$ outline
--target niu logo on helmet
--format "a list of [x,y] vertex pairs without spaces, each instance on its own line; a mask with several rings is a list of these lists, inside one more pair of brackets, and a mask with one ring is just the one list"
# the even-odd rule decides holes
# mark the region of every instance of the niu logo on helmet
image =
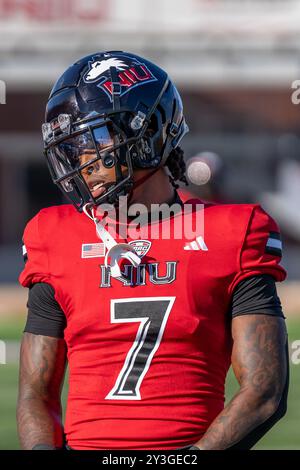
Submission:
[[152,82],[157,80],[146,65],[123,55],[122,60],[112,57],[105,59],[98,60],[95,58],[89,62],[89,69],[85,74],[83,79],[85,83],[97,83],[97,86],[103,90],[112,101],[112,82],[110,72],[110,68],[114,67],[117,71],[118,78],[121,91],[119,92],[121,97],[131,89],[145,83]]

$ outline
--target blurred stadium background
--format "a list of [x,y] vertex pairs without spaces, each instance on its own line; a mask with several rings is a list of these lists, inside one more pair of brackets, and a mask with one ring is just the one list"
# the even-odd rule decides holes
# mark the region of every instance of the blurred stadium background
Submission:
[[[179,88],[183,98],[190,134],[185,138],[184,147],[187,159],[203,152],[210,152],[217,164],[211,180],[204,186],[190,188],[200,196],[220,201],[259,202],[281,223],[284,244],[284,263],[290,278],[279,290],[287,319],[291,342],[300,338],[300,143],[299,106],[292,103],[293,83],[300,78],[300,0],[187,0],[180,2],[169,0],[133,0],[126,2],[119,0],[0,0],[0,83],[6,85],[6,100],[2,94],[0,109],[0,339],[6,342],[7,364],[0,367],[0,449],[18,449],[15,425],[15,409],[18,366],[18,346],[25,317],[26,292],[17,286],[18,274],[22,268],[21,239],[25,223],[42,207],[62,202],[62,196],[51,183],[43,156],[40,129],[49,90],[56,79],[70,63],[80,57],[99,50],[128,50],[149,58],[167,70]],[[300,408],[299,404],[300,366],[291,364],[291,389],[288,415],[257,445],[256,449],[300,449]],[[226,398],[231,397],[236,385],[229,374]]]

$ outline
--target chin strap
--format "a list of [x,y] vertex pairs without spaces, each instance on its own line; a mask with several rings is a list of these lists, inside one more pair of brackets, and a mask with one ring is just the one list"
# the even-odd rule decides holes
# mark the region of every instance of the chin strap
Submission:
[[[136,253],[134,249],[131,245],[124,243],[117,243],[100,221],[95,214],[95,209],[88,203],[83,206],[83,213],[95,223],[97,236],[102,240],[107,250],[105,258],[105,265],[106,267],[110,266],[111,272],[111,276],[116,279],[122,275],[119,265],[120,259],[127,259],[136,268],[141,262],[141,258]],[[133,190],[142,184],[158,171],[159,167],[158,167],[148,173],[135,182],[131,190],[128,195],[129,202],[133,194]],[[107,262],[110,257],[110,263]]]
[[[124,243],[120,243],[118,244],[105,228],[95,214],[95,209],[88,204],[83,207],[83,212],[95,223],[97,236],[102,240],[107,250],[105,257],[105,265],[106,267],[110,266],[111,272],[111,276],[116,279],[122,275],[118,262],[119,263],[120,259],[127,259],[135,268],[141,263],[141,259],[136,253],[134,249],[131,245]],[[110,263],[108,263],[108,258],[110,258]]]

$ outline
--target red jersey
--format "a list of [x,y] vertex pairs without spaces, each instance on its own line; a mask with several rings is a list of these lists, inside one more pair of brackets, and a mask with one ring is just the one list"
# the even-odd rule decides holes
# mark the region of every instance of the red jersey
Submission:
[[[224,383],[230,363],[232,344],[228,312],[234,287],[243,279],[256,274],[270,274],[278,281],[285,279],[285,270],[279,265],[280,257],[271,241],[277,238],[278,226],[258,205],[209,205],[193,209],[193,221],[204,214],[204,233],[191,241],[184,236],[178,239],[158,239],[149,231],[148,237],[132,244],[142,259],[138,268],[124,262],[122,278],[111,278],[110,269],[105,267],[103,247],[97,237],[93,222],[69,204],[43,210],[28,223],[23,236],[29,258],[20,277],[21,284],[27,287],[34,283],[45,282],[53,286],[56,298],[66,316],[65,340],[68,348],[69,373],[69,388],[65,429],[68,445],[75,449],[171,450],[196,442],[224,407]],[[185,218],[184,208],[171,219],[156,222],[158,228]],[[134,241],[128,236],[126,242]],[[125,241],[117,235],[118,241]]]

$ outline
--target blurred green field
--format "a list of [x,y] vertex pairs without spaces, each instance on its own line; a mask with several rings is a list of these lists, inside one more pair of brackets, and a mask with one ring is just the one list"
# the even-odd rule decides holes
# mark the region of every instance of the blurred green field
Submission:
[[[276,449],[294,449],[300,450],[300,398],[299,394],[300,386],[300,365],[291,365],[291,373],[289,399],[288,411],[285,417],[259,442],[255,448],[259,450]],[[16,432],[16,424],[15,413],[17,394],[18,368],[18,364],[8,364],[6,365],[0,365],[0,450],[15,449],[19,448]],[[14,320],[9,322],[0,321],[0,336],[1,340],[18,340],[21,335],[23,327],[23,320],[16,317]],[[288,321],[289,338],[290,342],[300,338],[300,319]],[[226,396],[227,402],[233,395],[238,387],[231,370],[228,375],[226,387]],[[64,393],[65,398],[67,390],[65,386]]]

